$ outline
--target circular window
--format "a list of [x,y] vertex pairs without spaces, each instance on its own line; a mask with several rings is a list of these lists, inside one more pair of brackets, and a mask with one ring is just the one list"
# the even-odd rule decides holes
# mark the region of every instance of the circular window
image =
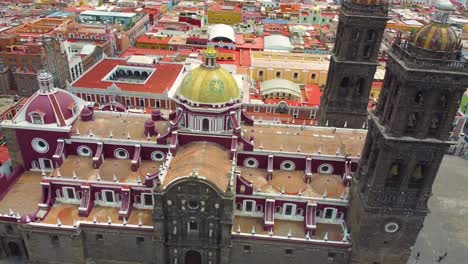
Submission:
[[160,161],[164,160],[165,156],[165,154],[163,152],[159,151],[153,151],[151,154],[151,159],[154,161]]
[[87,146],[79,146],[77,150],[78,155],[83,156],[92,156],[92,150]]
[[394,222],[390,222],[385,225],[385,232],[390,233],[394,233],[398,231],[399,227],[400,226],[396,223]]
[[320,173],[327,174],[331,174],[333,171],[333,166],[329,164],[321,164],[318,168],[318,172]]
[[194,209],[198,208],[199,204],[197,201],[192,201],[194,200],[188,202],[188,206],[190,209]]
[[47,142],[44,139],[40,138],[34,138],[32,141],[32,146],[35,151],[39,153],[45,153],[49,150],[49,146]]
[[128,151],[122,148],[119,148],[115,150],[114,153],[115,158],[120,159],[128,159],[129,155]]
[[253,168],[257,168],[258,166],[258,161],[254,158],[248,158],[244,160],[244,167]]
[[281,169],[284,170],[293,170],[295,169],[295,165],[294,162],[290,161],[283,161],[280,166]]

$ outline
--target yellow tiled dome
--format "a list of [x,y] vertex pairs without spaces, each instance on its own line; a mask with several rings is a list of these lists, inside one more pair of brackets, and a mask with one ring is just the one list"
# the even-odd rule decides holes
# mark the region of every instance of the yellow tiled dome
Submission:
[[186,99],[192,102],[207,104],[213,104],[226,103],[231,100],[236,100],[240,98],[240,90],[233,76],[227,71],[218,66],[216,67],[206,67],[203,65],[196,68],[187,75],[182,82],[178,90],[178,94],[182,95]]
[[447,24],[443,24],[435,22],[432,22],[420,28],[414,35],[411,41],[415,47],[421,48],[434,51],[452,52],[457,48],[458,38],[454,30]]

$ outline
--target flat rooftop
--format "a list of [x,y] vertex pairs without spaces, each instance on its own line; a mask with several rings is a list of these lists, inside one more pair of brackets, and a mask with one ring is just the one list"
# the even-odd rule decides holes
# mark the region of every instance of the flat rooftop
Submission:
[[322,197],[326,189],[327,197],[332,198],[339,198],[344,192],[346,187],[339,175],[313,173],[310,183],[305,183],[305,175],[304,171],[294,170],[295,171],[281,170],[275,170],[274,169],[271,182],[267,182],[267,170],[242,167],[238,167],[242,177],[252,183],[255,192],[259,188],[261,192],[269,194],[280,194],[284,189],[284,194],[293,195],[298,195],[300,191],[302,196],[313,197]]
[[[63,225],[73,225],[73,220],[92,222],[95,217],[98,223],[108,223],[108,218],[109,216],[114,224],[122,224],[122,220],[119,220],[119,208],[117,207],[94,206],[88,217],[82,217],[78,215],[79,211],[78,212],[79,205],[56,202],[49,210],[49,212],[41,222],[48,224],[57,224],[57,219],[60,219]],[[153,226],[152,215],[152,210],[142,210],[133,208],[131,211],[130,216],[127,220],[127,224],[135,225],[139,225],[139,219],[141,219],[142,225]]]
[[344,155],[348,154],[354,156],[362,152],[367,133],[367,130],[333,128],[323,127],[312,127],[308,126],[301,129],[301,127],[273,126],[264,125],[260,126],[249,126],[243,125],[242,130],[246,138],[254,137],[255,149],[259,149],[262,145],[263,150],[280,151],[280,147],[284,152],[298,152],[298,147],[301,153],[318,153],[332,155],[340,154]]
[[52,176],[57,177],[59,170],[62,178],[72,178],[74,172],[78,179],[96,181],[98,173],[102,181],[113,181],[114,174],[119,182],[133,183],[137,183],[139,176],[141,181],[144,181],[146,174],[153,174],[159,170],[160,161],[152,161],[142,160],[139,168],[136,172],[131,170],[131,159],[124,160],[111,158],[105,158],[103,163],[99,169],[95,169],[93,165],[92,157],[86,157],[74,155],[68,155],[62,165],[59,169],[55,169]]
[[[146,68],[154,71],[144,83],[116,83],[118,88],[124,91],[137,92],[155,94],[162,94],[165,90],[169,90],[176,80],[183,67],[183,64],[159,63],[161,64],[147,65],[139,65],[138,68]],[[122,66],[132,67],[132,65],[127,65],[127,60],[120,58],[106,58],[94,65],[91,69],[87,71],[77,80],[72,85],[73,88],[105,89],[107,89],[114,83],[111,81],[106,81],[104,80],[107,75],[112,72],[115,67]]]
[[24,172],[14,184],[11,188],[0,201],[0,213],[4,214],[9,212],[10,208],[15,214],[18,213],[22,215],[27,214],[34,214],[38,209],[38,205],[40,202],[42,195],[42,188],[40,183],[42,179],[41,172]]
[[136,13],[130,12],[118,12],[102,11],[90,10],[86,10],[88,11],[81,12],[80,15],[89,16],[106,16],[121,17],[130,18],[136,15]]
[[[78,136],[77,132],[79,132],[81,136],[89,136],[91,130],[95,137],[100,138],[109,138],[110,133],[112,130],[112,138],[117,139],[128,139],[128,135],[130,135],[130,140],[147,140],[147,136],[145,133],[144,122],[150,118],[150,116],[130,114],[131,113],[125,113],[117,114],[109,112],[102,112],[96,111],[94,114],[94,119],[90,121],[81,121],[81,119],[77,119],[74,123],[71,130],[72,136]],[[158,121],[154,123],[156,131],[161,134],[165,134],[169,126],[169,121]],[[152,141],[156,140],[156,136],[151,136]]]
[[[305,238],[306,234],[303,221],[294,221],[282,220],[274,219],[273,236],[287,237],[289,232],[293,238]],[[264,228],[263,218],[249,217],[239,216],[235,216],[233,225],[232,232],[236,232],[240,226],[240,233],[246,233],[251,234],[253,227],[256,234],[267,235],[269,234],[269,231],[265,231]],[[341,225],[329,224],[322,224],[318,223],[316,226],[316,235],[309,234],[311,239],[323,239],[327,232],[328,240],[335,241],[342,241],[344,233]]]
[[170,168],[164,179],[163,184],[164,186],[168,184],[172,181],[180,177],[191,176],[194,170],[198,171],[199,177],[204,178],[218,187],[223,193],[226,189],[229,181],[228,174],[230,172],[232,165],[230,161],[229,151],[214,143],[202,142],[196,142],[180,147],[170,164]]

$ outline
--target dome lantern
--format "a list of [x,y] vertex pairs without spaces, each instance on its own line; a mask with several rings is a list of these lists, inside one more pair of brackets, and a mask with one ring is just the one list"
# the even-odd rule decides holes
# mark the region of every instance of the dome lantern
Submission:
[[48,72],[44,71],[40,73],[39,73],[37,77],[37,78],[39,85],[39,92],[45,94],[50,93],[54,91],[54,89],[53,76]]
[[213,68],[217,66],[216,60],[217,54],[217,52],[215,48],[211,46],[209,47],[203,51],[204,57],[204,62],[203,66],[210,68]]
[[436,6],[436,11],[431,19],[435,22],[446,24],[448,21],[449,17],[455,10],[455,8],[452,3],[448,0],[439,0]]

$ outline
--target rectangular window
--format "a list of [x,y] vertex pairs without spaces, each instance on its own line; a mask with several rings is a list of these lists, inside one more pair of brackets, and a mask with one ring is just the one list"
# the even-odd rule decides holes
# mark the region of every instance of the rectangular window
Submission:
[[59,239],[57,235],[52,235],[51,238],[51,244],[55,246],[58,246],[59,244]]
[[243,249],[245,253],[250,253],[251,251],[251,246],[249,245],[245,245],[244,244]]
[[285,215],[289,215],[289,216],[293,214],[293,205],[285,205],[285,209],[284,213]]
[[101,234],[96,234],[96,240],[103,240],[103,235]]
[[75,193],[74,188],[64,188],[66,192],[67,198],[70,199],[75,199]]
[[41,116],[38,114],[31,114],[31,119],[33,124],[43,124],[43,120],[42,116]]
[[294,72],[293,74],[293,78],[296,79],[298,78],[299,74],[298,72]]
[[153,196],[150,194],[145,194],[143,195],[144,201],[144,205],[147,206],[153,206]]
[[253,202],[251,201],[246,201],[245,204],[245,211],[249,212],[253,212]]
[[105,103],[105,97],[106,96],[102,95],[100,97],[100,103],[103,104]]
[[144,98],[140,98],[140,106],[143,107],[145,106],[145,102]]
[[90,102],[91,100],[91,96],[90,95],[86,95],[86,101]]
[[316,213],[316,217],[321,217],[322,211],[321,210],[317,210]]
[[277,71],[279,72],[276,72],[276,78],[281,78],[281,72]]
[[188,226],[189,228],[189,230],[187,231],[192,232],[197,232],[198,230],[198,223],[195,221],[190,221]]
[[285,254],[289,255],[293,254],[293,250],[291,249],[286,249],[285,252]]
[[114,192],[112,191],[103,191],[104,193],[105,201],[108,202],[114,202]]
[[311,79],[314,79],[312,80],[316,79],[316,74],[314,73],[311,74]]
[[136,244],[139,245],[143,243],[144,242],[144,238],[142,237],[137,237],[136,240]]
[[329,219],[331,219],[333,216],[335,210],[333,209],[329,209],[328,207],[325,211],[325,214],[324,218]]

